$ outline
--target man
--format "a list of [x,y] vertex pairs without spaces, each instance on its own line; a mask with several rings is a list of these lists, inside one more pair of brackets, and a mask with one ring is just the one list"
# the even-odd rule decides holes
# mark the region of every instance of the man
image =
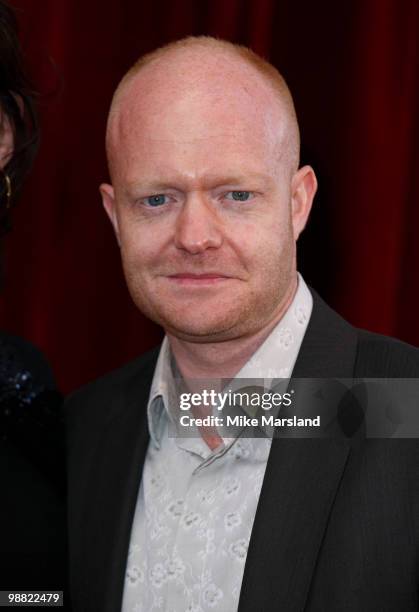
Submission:
[[[142,58],[123,79],[113,98],[107,128],[107,150],[112,184],[101,186],[102,201],[118,238],[127,285],[138,308],[165,329],[163,346],[78,392],[68,401],[71,571],[72,596],[77,611],[179,611],[410,610],[417,610],[418,446],[415,441],[360,440],[263,438],[227,437],[215,426],[198,426],[199,438],[169,437],[168,428],[177,420],[176,379],[190,386],[198,379],[225,379],[311,377],[417,377],[419,370],[417,350],[397,342],[353,329],[311,292],[296,271],[296,242],[307,221],[316,188],[316,178],[310,166],[299,167],[299,133],[291,95],[278,71],[248,50],[222,41],[201,37],[181,40]],[[198,405],[193,414],[209,415],[205,407]]]

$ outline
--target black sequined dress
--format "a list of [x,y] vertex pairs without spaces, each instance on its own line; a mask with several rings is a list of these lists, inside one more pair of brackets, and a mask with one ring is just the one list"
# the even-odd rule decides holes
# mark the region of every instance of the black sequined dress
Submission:
[[50,368],[41,353],[30,344],[16,337],[0,332],[0,543],[0,590],[13,589],[29,590],[64,589],[66,582],[66,555],[64,433],[60,415],[61,397],[55,388]]

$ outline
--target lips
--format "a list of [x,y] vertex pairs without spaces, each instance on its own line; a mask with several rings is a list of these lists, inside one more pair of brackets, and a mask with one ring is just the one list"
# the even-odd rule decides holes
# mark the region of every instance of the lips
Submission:
[[221,273],[215,272],[202,273],[198,274],[185,272],[187,273],[180,273],[168,276],[170,277],[168,278],[181,279],[204,280],[206,279],[227,278],[227,276]]
[[176,284],[184,286],[195,286],[212,285],[220,283],[224,281],[229,280],[229,277],[219,272],[214,272],[210,272],[200,273],[183,272],[167,276],[168,280]]

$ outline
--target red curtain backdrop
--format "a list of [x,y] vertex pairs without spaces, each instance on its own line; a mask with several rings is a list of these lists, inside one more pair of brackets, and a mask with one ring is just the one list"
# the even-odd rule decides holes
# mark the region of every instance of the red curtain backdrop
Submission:
[[211,34],[248,45],[271,60],[281,70],[293,91],[303,138],[303,161],[313,165],[321,182],[312,217],[301,243],[299,267],[307,279],[337,310],[354,324],[419,345],[419,294],[417,274],[419,245],[415,235],[419,227],[419,194],[418,57],[419,3],[415,0],[354,0],[346,2],[295,2],[291,0],[148,0],[14,0],[21,28],[21,38],[32,77],[40,93],[43,145],[14,215],[14,232],[6,239],[5,256],[6,277],[0,304],[2,328],[33,341],[45,352],[53,366],[60,386],[65,393],[121,364],[159,342],[161,331],[140,315],[129,299],[120,268],[119,254],[110,226],[101,208],[98,186],[107,176],[104,148],[105,122],[111,95],[121,76],[140,55],[168,41],[190,34]]

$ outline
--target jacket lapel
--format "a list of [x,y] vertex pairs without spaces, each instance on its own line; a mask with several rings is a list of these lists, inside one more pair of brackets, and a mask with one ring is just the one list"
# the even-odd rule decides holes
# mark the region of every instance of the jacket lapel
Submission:
[[[121,608],[125,570],[131,528],[144,461],[148,443],[148,431],[146,415],[146,407],[156,359],[152,359],[146,367],[138,371],[125,383],[113,408],[113,412],[104,430],[96,452],[84,514],[85,576],[84,575],[86,611],[119,612]],[[94,582],[89,578],[94,575]]]
[[[300,612],[304,610],[315,565],[334,500],[350,451],[350,444],[346,440],[274,438],[267,466],[249,547],[240,597],[239,612],[286,610],[290,612]],[[351,378],[353,374],[357,344],[357,332],[335,313],[313,292],[314,303],[312,314],[293,373],[293,378]]]

